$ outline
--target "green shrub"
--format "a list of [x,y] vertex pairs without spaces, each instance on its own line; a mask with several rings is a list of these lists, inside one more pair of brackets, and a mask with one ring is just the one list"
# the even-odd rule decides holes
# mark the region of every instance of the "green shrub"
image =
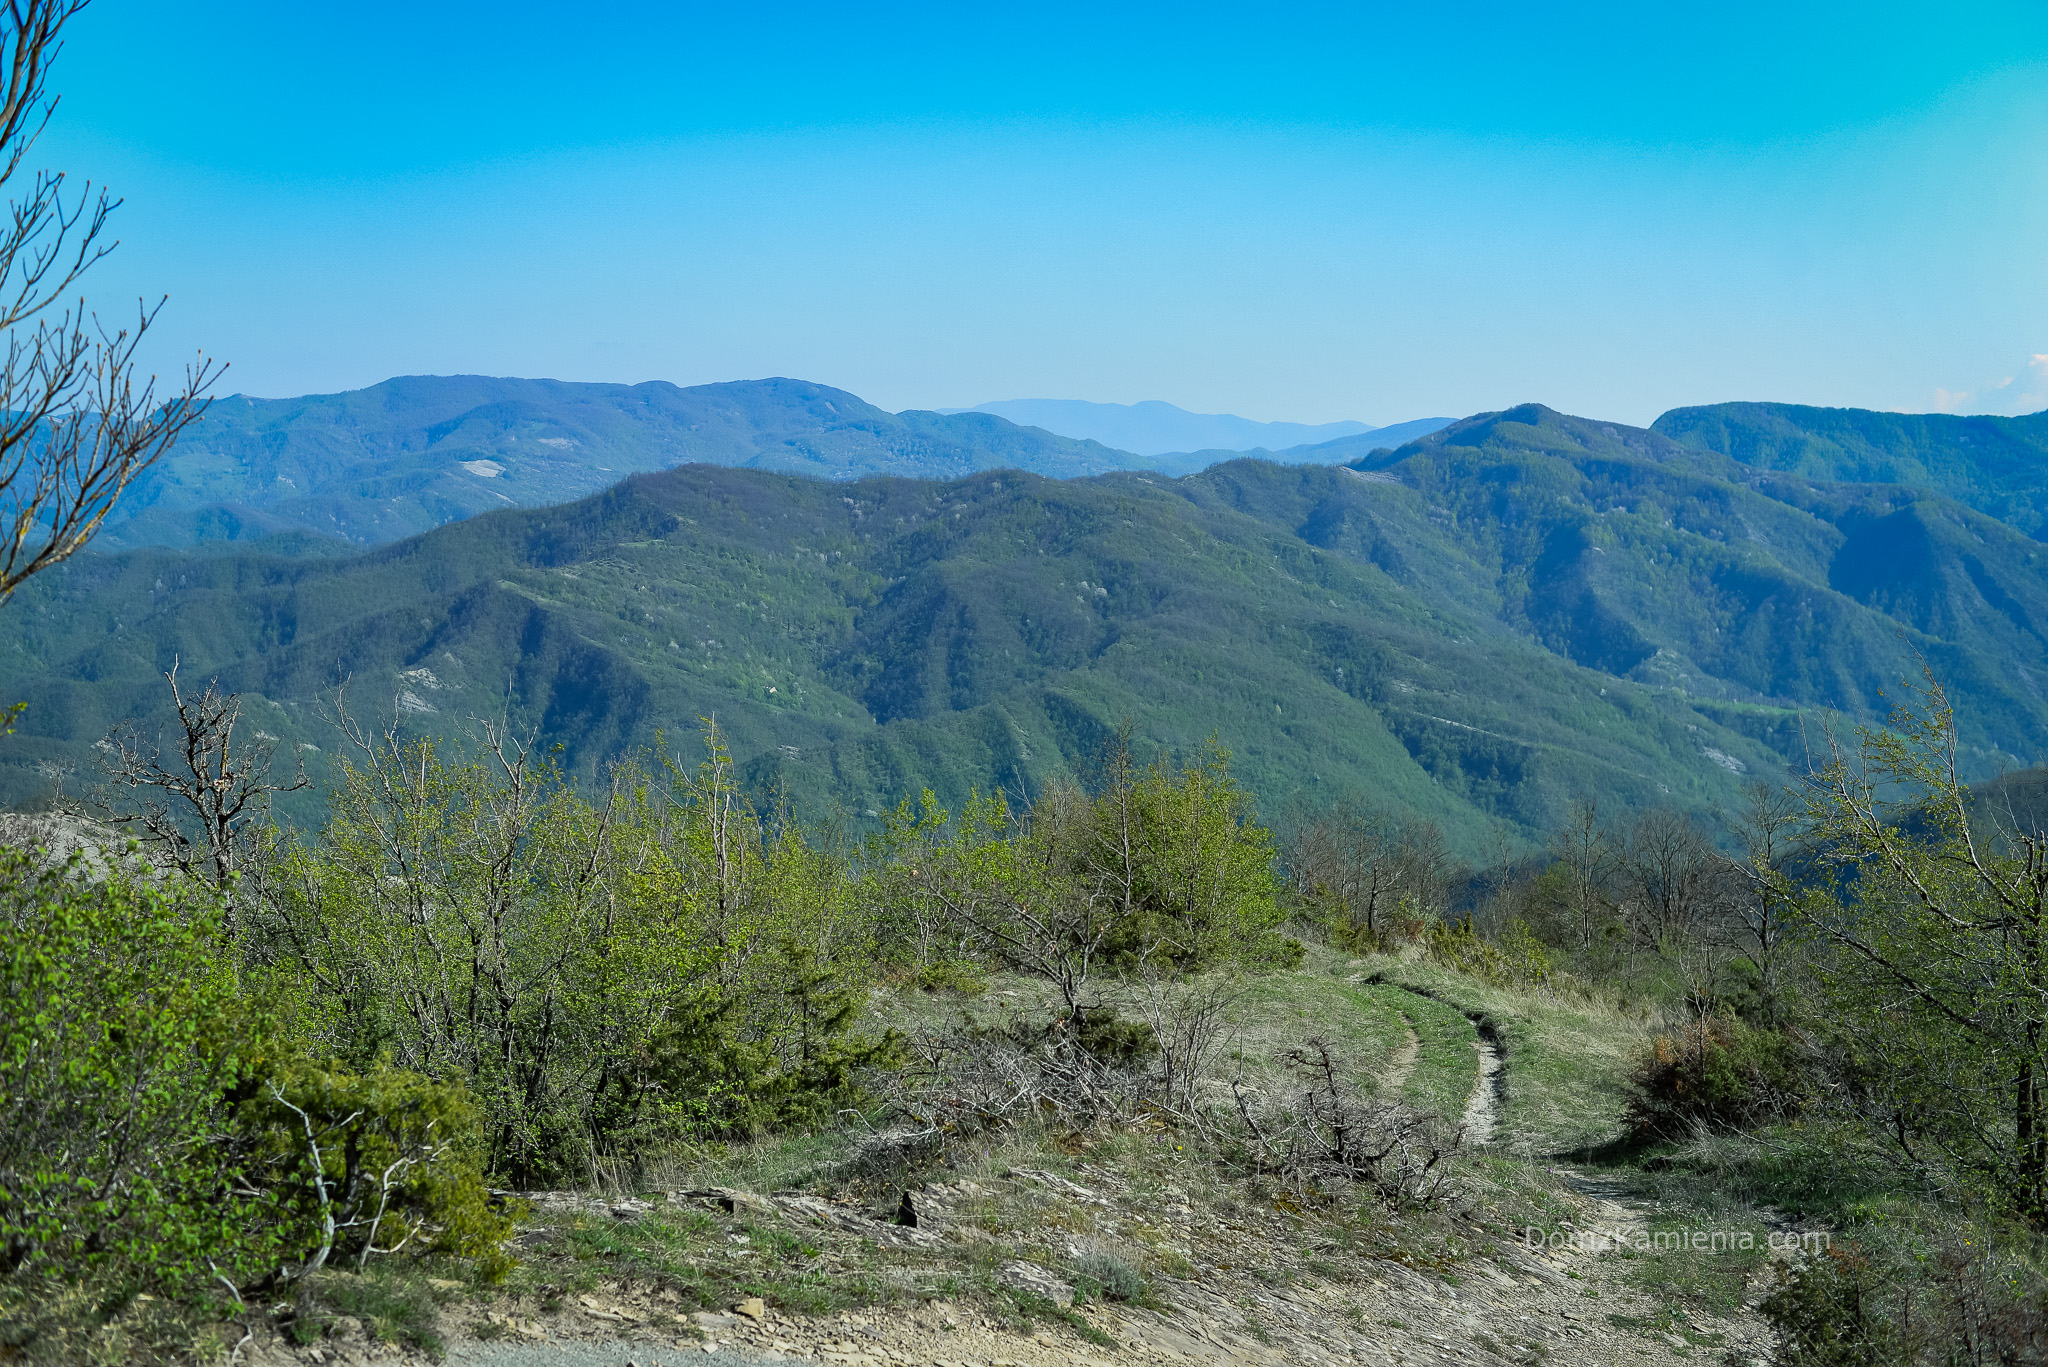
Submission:
[[764,820],[743,795],[717,731],[706,728],[707,762],[690,771],[664,755],[654,770],[622,765],[603,803],[592,804],[540,753],[500,736],[489,762],[454,762],[429,744],[363,736],[341,773],[326,828],[290,853],[272,882],[267,950],[303,1004],[303,1026],[321,1050],[360,1065],[386,1051],[399,1067],[464,1082],[482,1109],[491,1172],[518,1188],[588,1177],[593,1151],[626,1157],[677,1137],[733,1137],[814,1123],[858,1098],[857,1076],[894,1046],[856,1029],[871,952],[844,853],[790,821]]
[[1550,982],[1554,972],[1549,954],[1524,921],[1515,918],[1490,940],[1477,935],[1469,920],[1431,923],[1427,931],[1427,949],[1431,959],[1448,968],[1502,986],[1539,985]]
[[241,1103],[236,1132],[251,1151],[243,1172],[269,1194],[281,1226],[302,1231],[297,1248],[304,1271],[339,1261],[361,1267],[372,1254],[430,1250],[474,1259],[486,1277],[499,1277],[512,1266],[504,1248],[513,1230],[510,1219],[492,1208],[484,1179],[482,1110],[461,1084],[441,1083],[378,1061],[360,1073],[291,1060]]
[[1845,1246],[1805,1260],[1782,1274],[1778,1285],[1760,1308],[1781,1339],[1774,1361],[1780,1367],[1891,1367],[1912,1361],[1914,1356],[1888,1298],[1888,1289],[1870,1257]]
[[1800,1040],[1788,1032],[1754,1027],[1735,1019],[1712,1017],[1675,1034],[1660,1034],[1639,1058],[1631,1074],[1627,1119],[1631,1129],[1641,1136],[1679,1137],[1698,1126],[1730,1130],[1791,1116],[1803,1108],[1812,1089]]
[[770,1131],[811,1128],[864,1101],[863,1076],[896,1057],[900,1040],[893,1031],[877,1037],[858,1031],[860,997],[842,975],[820,966],[807,947],[785,944],[756,978],[753,999],[706,993],[684,1006],[655,1036],[645,1085],[644,1136],[673,1135],[695,1139],[742,1139]]
[[1115,1067],[1136,1068],[1148,1062],[1160,1052],[1156,1032],[1148,1022],[1125,1019],[1110,1007],[1082,1008],[1073,1024],[1073,1038],[1079,1048],[1102,1064]]
[[508,1224],[486,1208],[474,1105],[461,1089],[380,1064],[359,1074],[311,1065],[283,1044],[267,1012],[240,988],[220,939],[219,909],[211,899],[175,884],[88,877],[78,860],[56,868],[14,851],[0,851],[0,1063],[0,1273],[17,1293],[36,1285],[143,1287],[186,1299],[294,1277],[329,1258],[424,1245],[477,1258],[501,1272]]
[[1929,1211],[1928,1217],[1901,1223],[1885,1220],[1862,1225],[1857,1242],[1839,1241],[1824,1252],[1778,1267],[1776,1286],[1758,1307],[1778,1335],[1776,1367],[1957,1367],[1961,1364],[2039,1363],[2048,1357],[2048,1278],[2042,1277],[2040,1243],[2015,1225]]
[[289,1233],[264,1226],[227,1180],[221,1159],[235,1137],[221,1097],[247,1084],[256,1062],[235,1049],[246,1013],[219,952],[219,909],[209,899],[112,877],[93,882],[79,857],[56,867],[9,849],[0,853],[0,1110],[0,1273],[11,1277],[78,1276],[100,1268],[180,1292],[212,1282],[211,1262],[254,1268],[285,1247]]

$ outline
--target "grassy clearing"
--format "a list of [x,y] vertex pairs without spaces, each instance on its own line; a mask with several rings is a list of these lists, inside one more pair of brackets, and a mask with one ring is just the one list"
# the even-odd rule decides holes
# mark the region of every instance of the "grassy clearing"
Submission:
[[1376,985],[1368,990],[1403,1013],[1414,1028],[1420,1047],[1416,1062],[1401,1091],[1402,1099],[1420,1109],[1455,1123],[1462,1117],[1480,1075],[1475,1025],[1452,1005],[1391,986]]
[[1415,987],[1432,993],[1459,1012],[1484,1014],[1496,1025],[1506,1049],[1505,1106],[1496,1140],[1527,1156],[1561,1153],[1595,1146],[1617,1138],[1626,1098],[1626,1077],[1634,1057],[1655,1032],[1655,1021],[1611,1004],[1550,991],[1496,986],[1447,970],[1418,957],[1375,956],[1364,961],[1368,973],[1382,974],[1388,983]]
[[1279,1055],[1312,1037],[1328,1039],[1362,1091],[1372,1091],[1406,1041],[1407,1026],[1401,1003],[1385,992],[1347,978],[1346,961],[1322,954],[1298,971],[1249,979],[1230,1012],[1231,1032],[1227,1045],[1228,1071],[1238,1072],[1253,1086],[1286,1086],[1285,1071]]

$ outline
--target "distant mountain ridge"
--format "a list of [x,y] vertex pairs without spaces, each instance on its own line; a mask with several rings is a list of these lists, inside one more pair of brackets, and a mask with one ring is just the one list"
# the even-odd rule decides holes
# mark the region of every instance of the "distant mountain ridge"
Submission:
[[[1314,447],[1342,438],[1366,437],[1387,430],[1354,420],[1319,424],[1256,421],[1230,414],[1197,414],[1156,399],[1127,405],[1066,399],[1019,399],[984,403],[972,409],[953,411],[987,413],[1072,438],[1093,440],[1147,457],[1167,457],[1218,452],[1277,452]],[[1406,430],[1379,445],[1395,445],[1421,434]]]
[[1704,816],[1739,802],[1742,783],[1803,763],[1819,712],[1872,720],[1925,659],[1950,686],[1972,781],[2048,755],[2048,548],[1936,491],[1772,472],[1638,428],[1566,416],[1534,404],[1475,417],[1347,467],[1237,460],[1179,480],[1137,470],[1063,481],[996,470],[936,483],[879,477],[841,483],[699,464],[643,475],[560,508],[502,510],[346,558],[290,559],[232,547],[80,557],[26,585],[0,619],[0,694],[29,704],[0,764],[0,801],[34,800],[66,766],[89,773],[94,742],[123,717],[165,724],[161,671],[172,662],[247,693],[252,721],[287,742],[332,745],[320,709],[345,682],[359,712],[398,706],[409,728],[459,743],[470,718],[509,713],[563,745],[564,763],[594,778],[608,760],[717,716],[752,783],[859,818],[930,786],[948,803],[997,786],[1014,793],[1085,772],[1103,737],[1128,720],[1142,746],[1184,750],[1218,735],[1267,810],[1349,791],[1436,817],[1473,858],[1503,829],[1536,840],[1582,795],[1621,808],[1664,800]]
[[1348,465],[1377,451],[1395,448],[1420,439],[1452,425],[1453,419],[1431,418],[1401,423],[1319,443],[1275,450],[1261,447],[1242,450],[1212,449],[1169,453],[1148,458],[1151,465],[1162,473],[1174,476],[1196,473],[1228,461],[1247,458],[1293,465]]
[[102,549],[313,535],[356,546],[385,543],[496,508],[550,506],[588,495],[631,475],[695,462],[848,479],[882,474],[945,479],[993,468],[1018,468],[1059,478],[1150,466],[1130,453],[1013,424],[990,414],[889,413],[830,386],[783,378],[683,387],[663,382],[623,385],[469,376],[411,376],[344,393],[271,400],[235,395],[218,400],[164,462],[130,489],[102,537]]

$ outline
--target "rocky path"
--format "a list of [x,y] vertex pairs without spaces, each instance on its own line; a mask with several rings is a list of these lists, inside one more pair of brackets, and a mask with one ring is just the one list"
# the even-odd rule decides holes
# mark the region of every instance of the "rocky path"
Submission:
[[1492,1143],[1498,1124],[1502,1107],[1505,1070],[1504,1050],[1490,1031],[1481,1029],[1476,1032],[1473,1043],[1479,1059],[1478,1076],[1462,1117],[1462,1127],[1466,1144],[1473,1146],[1484,1146]]
[[[544,1337],[519,1343],[458,1341],[447,1359],[460,1367],[658,1367],[797,1361],[848,1367],[1095,1367],[1139,1363],[1194,1367],[1216,1364],[1367,1364],[1374,1367],[1567,1363],[1589,1367],[1765,1362],[1769,1341],[1755,1318],[1690,1317],[1650,1330],[1665,1308],[1631,1279],[1628,1255],[1578,1246],[1535,1249],[1512,1243],[1444,1274],[1381,1259],[1343,1259],[1333,1247],[1323,1276],[1273,1276],[1303,1233],[1290,1221],[1241,1219],[1188,1238],[1200,1261],[1192,1276],[1158,1285],[1159,1307],[1091,1305],[1082,1310],[1088,1323],[1116,1346],[1087,1341],[1063,1324],[1017,1333],[964,1304],[933,1300],[817,1318],[796,1317],[753,1302],[736,1311],[678,1317],[665,1331],[648,1322],[620,1337],[617,1319],[634,1313],[631,1293],[585,1298],[571,1312],[528,1330]],[[1577,1228],[1615,1231],[1641,1227],[1649,1214],[1594,1176],[1558,1170],[1582,1201]],[[1041,1284],[1056,1294],[1064,1290],[1040,1268]],[[1102,1188],[1081,1188],[1100,1201]]]

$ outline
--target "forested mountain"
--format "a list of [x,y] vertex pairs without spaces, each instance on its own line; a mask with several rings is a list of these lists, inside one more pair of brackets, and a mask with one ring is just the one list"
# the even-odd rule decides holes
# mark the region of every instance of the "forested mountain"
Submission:
[[2019,417],[1911,414],[1767,403],[1729,403],[1671,410],[1656,420],[1653,430],[1683,444],[1724,454],[1759,468],[1827,480],[1903,484],[1941,492],[2041,539],[2048,531],[2048,412]]
[[700,465],[641,476],[563,508],[501,511],[342,560],[151,550],[81,559],[30,584],[0,618],[0,691],[31,704],[0,772],[0,798],[34,801],[64,765],[89,772],[94,741],[123,717],[164,718],[162,670],[172,662],[256,697],[253,726],[331,750],[321,702],[346,680],[353,706],[441,734],[502,711],[539,728],[581,773],[715,712],[754,781],[859,817],[929,784],[954,801],[975,786],[1026,789],[1083,766],[1110,729],[1129,718],[1144,746],[1188,747],[1219,735],[1266,806],[1353,789],[1439,819],[1475,853],[1495,821],[1539,833],[1576,794],[1704,809],[1732,801],[1745,775],[1780,773],[1829,710],[1873,717],[1923,656],[1956,690],[1973,772],[1990,773],[2048,751],[2045,552],[2015,531],[1940,495],[1763,472],[1659,435],[1527,407],[1478,417],[1349,469],[1238,461],[1181,480],[1131,473],[1060,482],[1006,470],[935,483],[876,477],[846,484]]
[[341,394],[274,400],[226,396],[123,501],[103,540],[106,548],[246,540],[291,533],[302,550],[311,538],[335,538],[331,551],[387,542],[485,511],[556,504],[594,493],[628,474],[699,462],[845,479],[883,473],[946,479],[990,468],[1020,468],[1061,478],[1150,465],[1128,453],[1015,425],[991,414],[887,413],[846,392],[803,381],[772,379],[681,388],[664,382],[618,385],[464,376],[413,376]]

